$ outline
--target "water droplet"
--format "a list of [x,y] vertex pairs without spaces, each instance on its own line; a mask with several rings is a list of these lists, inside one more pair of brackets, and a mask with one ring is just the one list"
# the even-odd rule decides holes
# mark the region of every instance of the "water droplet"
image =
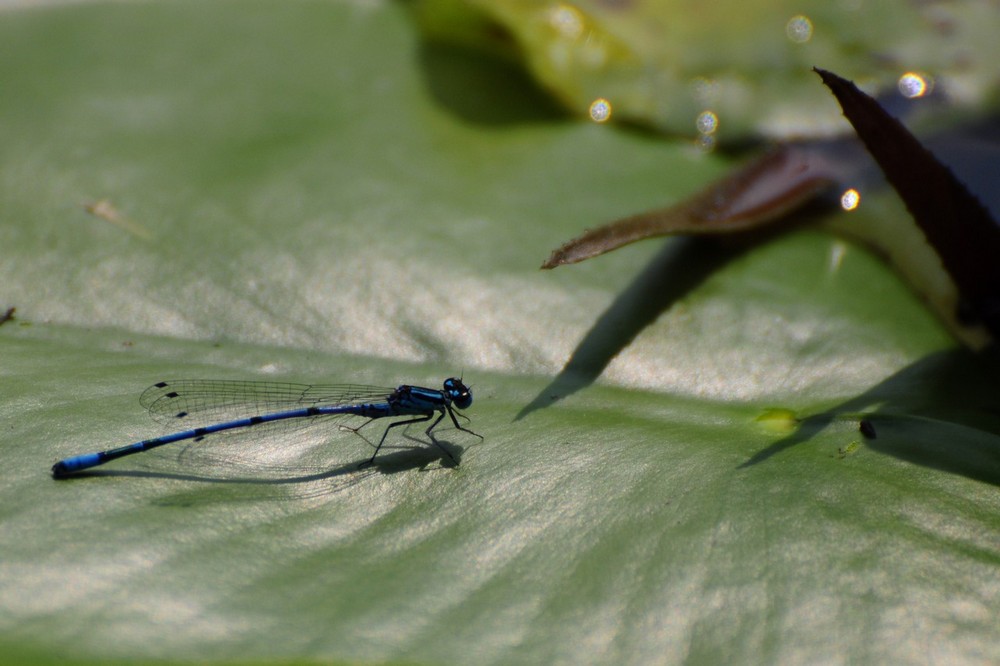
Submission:
[[840,201],[842,209],[846,211],[852,211],[856,209],[860,202],[860,193],[855,188],[850,188],[842,194]]
[[813,31],[813,26],[811,20],[807,17],[803,15],[798,15],[793,17],[787,22],[785,30],[787,38],[795,43],[803,43],[807,42],[811,39]]
[[928,76],[914,72],[907,72],[901,76],[898,82],[898,88],[901,94],[908,98],[919,98],[929,93],[931,89],[931,80]]
[[710,135],[715,133],[718,128],[718,118],[716,114],[710,110],[706,110],[699,114],[696,120],[696,127],[699,133],[703,135]]
[[551,8],[549,15],[549,23],[563,38],[573,40],[580,38],[584,30],[584,21],[582,16],[576,8],[570,5],[560,3]]
[[608,121],[611,117],[612,113],[612,107],[610,102],[606,99],[602,98],[598,98],[592,102],[589,108],[589,115],[594,122],[601,123]]

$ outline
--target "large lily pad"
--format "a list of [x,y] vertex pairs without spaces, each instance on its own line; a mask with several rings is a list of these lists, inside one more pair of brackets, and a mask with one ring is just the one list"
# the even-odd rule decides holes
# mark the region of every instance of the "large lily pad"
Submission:
[[[503,63],[483,57],[459,61],[420,41],[405,9],[389,2],[89,3],[0,13],[0,144],[0,284],[16,318],[0,326],[0,413],[3,430],[0,650],[20,662],[358,661],[424,663],[911,661],[997,661],[1000,546],[1000,449],[993,407],[998,397],[988,360],[958,350],[942,326],[877,258],[820,232],[794,233],[736,258],[664,314],[658,290],[681,244],[635,246],[572,271],[537,272],[547,250],[585,226],[685,197],[725,171],[727,159],[631,133],[561,118]],[[196,377],[433,384],[463,371],[477,398],[467,414],[485,442],[449,429],[439,435],[462,465],[445,466],[418,429],[397,438],[371,469],[356,468],[371,450],[348,433],[331,432],[330,463],[258,477],[182,465],[168,452],[119,460],[96,475],[56,483],[47,471],[58,458],[126,443],[159,432],[135,402],[139,390],[163,377]],[[573,352],[584,368],[569,391],[545,392]],[[858,432],[861,418],[871,421],[875,440]]]

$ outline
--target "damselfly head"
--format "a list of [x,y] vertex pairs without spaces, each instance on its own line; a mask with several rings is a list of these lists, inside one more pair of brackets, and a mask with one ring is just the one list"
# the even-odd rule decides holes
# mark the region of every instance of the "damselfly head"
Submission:
[[462,379],[452,377],[444,381],[443,386],[445,392],[457,409],[466,409],[472,404],[472,396],[471,389],[463,383]]

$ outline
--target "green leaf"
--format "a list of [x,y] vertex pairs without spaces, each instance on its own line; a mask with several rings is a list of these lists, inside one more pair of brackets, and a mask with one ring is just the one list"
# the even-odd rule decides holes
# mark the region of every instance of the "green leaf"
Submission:
[[[0,13],[0,146],[0,311],[16,305],[16,318],[0,326],[0,408],[4,469],[0,486],[0,652],[20,662],[306,663],[805,662],[998,661],[996,612],[1000,605],[1000,462],[994,373],[985,360],[957,351],[942,326],[876,258],[817,230],[790,234],[734,259],[665,312],[655,294],[682,243],[640,244],[564,272],[537,271],[548,250],[581,228],[686,197],[728,169],[727,159],[614,128],[560,119],[505,64],[484,57],[460,62],[420,41],[404,7],[384,2],[183,2],[89,3]],[[114,462],[94,476],[55,482],[48,469],[58,459],[159,434],[134,397],[163,377],[201,377],[434,384],[461,371],[476,393],[468,415],[485,442],[450,429],[438,435],[462,457],[459,468],[445,467],[420,430],[411,428],[368,470],[355,467],[371,450],[350,434],[332,432],[328,467],[291,466],[267,476],[205,479],[213,469],[177,466],[179,451],[144,454]],[[610,356],[605,370],[575,378],[574,391],[524,414],[589,338]],[[861,417],[872,422],[875,440],[858,432]]]

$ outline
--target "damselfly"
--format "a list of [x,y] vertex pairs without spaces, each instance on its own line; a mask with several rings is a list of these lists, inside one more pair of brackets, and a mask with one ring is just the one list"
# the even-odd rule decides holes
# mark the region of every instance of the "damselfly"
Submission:
[[391,429],[434,419],[425,432],[432,442],[457,464],[454,457],[434,437],[432,432],[447,414],[457,429],[483,439],[480,435],[460,425],[456,415],[473,404],[471,389],[455,377],[444,380],[442,390],[405,385],[393,389],[358,385],[312,385],[285,383],[217,380],[182,380],[159,382],[141,394],[140,403],[156,420],[189,427],[182,431],[117,448],[63,459],[52,467],[52,477],[61,478],[115,459],[185,440],[199,441],[209,435],[280,422],[289,424],[309,422],[322,419],[362,419],[358,426],[341,425],[341,429],[356,433],[373,420],[395,417],[414,417],[389,423],[370,458],[364,465],[373,463]]

